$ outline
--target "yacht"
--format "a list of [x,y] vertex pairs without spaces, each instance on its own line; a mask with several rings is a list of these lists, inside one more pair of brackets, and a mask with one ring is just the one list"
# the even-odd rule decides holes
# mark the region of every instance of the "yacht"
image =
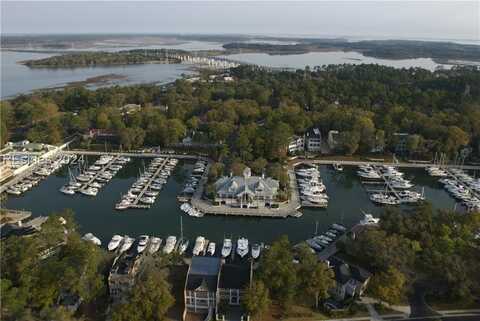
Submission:
[[221,253],[223,258],[230,256],[232,249],[232,240],[230,239],[224,239],[223,244],[222,250]]
[[108,245],[108,249],[109,251],[113,251],[118,248],[119,245],[123,239],[123,237],[119,235],[114,235]]
[[147,204],[153,204],[155,202],[155,198],[153,197],[146,197],[148,196],[140,198],[140,202]]
[[397,205],[399,204],[399,200],[398,200],[393,196],[391,196],[385,193],[375,193],[370,196],[371,201],[372,201],[375,203],[383,205]]
[[215,253],[216,247],[216,243],[214,242],[210,242],[208,245],[207,253],[211,256],[213,256]]
[[380,179],[381,177],[376,171],[372,170],[368,171],[357,171],[358,176],[365,179]]
[[258,243],[254,243],[251,248],[251,255],[253,259],[258,259],[260,255],[261,248],[259,244]]
[[333,163],[333,167],[335,171],[342,172],[343,170],[343,166],[339,163]]
[[415,184],[411,184],[408,180],[402,179],[393,179],[389,181],[391,188],[402,189],[409,189],[415,186],[413,185]]
[[168,254],[170,254],[174,250],[177,240],[178,239],[174,236],[168,236],[166,240],[166,241],[165,245],[163,249],[163,253]]
[[152,237],[150,241],[150,246],[148,250],[149,253],[152,254],[156,253],[160,248],[162,241],[162,239],[157,237]]
[[145,249],[147,246],[149,240],[149,236],[145,235],[141,235],[139,238],[139,242],[137,247],[137,251],[138,253],[142,253]]
[[133,244],[135,240],[136,239],[129,237],[127,234],[124,238],[122,246],[120,247],[120,251],[121,253],[126,251],[130,249]]
[[364,217],[360,222],[361,225],[377,225],[381,219],[373,217],[373,215],[366,213],[364,213]]
[[237,240],[237,253],[242,259],[247,253],[248,255],[249,250],[248,239],[242,237]]
[[325,245],[321,244],[322,243],[317,242],[317,240],[313,238],[309,239],[307,239],[306,242],[311,248],[317,251],[322,251],[324,249]]
[[193,255],[200,255],[200,253],[204,250],[205,244],[205,238],[202,236],[198,236],[196,239],[195,244],[193,250]]
[[99,246],[101,246],[101,241],[91,233],[86,233],[82,238],[83,240],[91,242],[96,245]]
[[346,231],[346,227],[340,224],[336,223],[332,224],[332,229],[336,230],[343,233],[344,232]]
[[131,202],[127,199],[122,199],[120,202],[115,205],[115,209],[120,210],[128,209],[131,205]]
[[97,188],[89,187],[88,188],[80,190],[81,193],[88,196],[96,196],[98,194],[98,190]]
[[185,239],[182,239],[180,242],[178,249],[178,253],[180,254],[184,254],[188,248],[189,244],[189,240]]
[[9,194],[14,195],[21,195],[22,193],[17,187],[13,186],[12,186],[8,188],[6,192]]

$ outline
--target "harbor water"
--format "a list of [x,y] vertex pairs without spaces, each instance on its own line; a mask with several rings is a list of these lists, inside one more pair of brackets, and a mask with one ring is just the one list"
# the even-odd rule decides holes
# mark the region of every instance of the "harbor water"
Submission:
[[[79,195],[63,195],[58,189],[68,181],[68,172],[66,168],[50,176],[35,187],[21,196],[9,196],[2,206],[3,208],[31,210],[34,217],[60,211],[69,208],[73,210],[81,233],[91,232],[102,240],[105,245],[114,234],[129,235],[134,237],[144,234],[163,237],[170,235],[180,235],[180,217],[182,217],[184,235],[192,240],[198,235],[202,235],[211,240],[219,242],[226,236],[236,238],[243,236],[254,242],[263,242],[268,243],[285,233],[293,243],[313,236],[317,221],[319,233],[327,230],[332,223],[341,223],[348,227],[353,226],[363,217],[362,211],[379,216],[384,208],[375,205],[369,200],[367,192],[355,172],[356,168],[346,166],[343,172],[335,172],[330,166],[320,165],[320,172],[330,198],[328,209],[302,209],[303,216],[299,218],[255,218],[207,215],[202,218],[191,217],[180,210],[176,196],[182,190],[184,182],[192,169],[193,163],[180,161],[151,209],[131,209],[120,211],[114,209],[122,194],[126,193],[139,174],[139,170],[151,160],[134,159],[129,163],[94,197]],[[427,175],[423,169],[412,169],[400,168],[407,178],[412,180],[417,191],[424,190],[426,198],[437,208],[454,209],[455,201],[443,189],[437,179]]]

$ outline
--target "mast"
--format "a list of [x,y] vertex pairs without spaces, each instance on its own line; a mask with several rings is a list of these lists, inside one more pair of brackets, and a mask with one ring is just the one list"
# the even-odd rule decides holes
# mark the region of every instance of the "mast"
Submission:
[[183,241],[183,223],[182,216],[180,216],[180,222],[181,236],[180,236]]

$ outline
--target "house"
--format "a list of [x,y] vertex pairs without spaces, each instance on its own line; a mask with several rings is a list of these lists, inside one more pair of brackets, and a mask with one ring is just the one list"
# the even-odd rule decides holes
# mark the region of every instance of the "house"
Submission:
[[407,145],[408,139],[410,135],[407,133],[394,133],[393,136],[394,147],[394,151],[396,154],[403,155],[407,152]]
[[122,302],[126,294],[133,288],[142,260],[142,256],[135,251],[128,251],[115,258],[109,274],[108,281],[110,298],[111,298],[113,302]]
[[14,173],[12,169],[12,165],[10,161],[8,160],[2,160],[1,164],[0,165],[0,182],[1,182],[11,177]]
[[93,138],[91,139],[98,138],[109,138],[114,137],[117,135],[112,131],[104,129],[91,128],[85,136],[87,137],[85,138]]
[[228,316],[230,312],[240,313],[244,312],[241,305],[245,290],[250,285],[252,272],[250,263],[239,264],[225,263],[218,257],[213,257],[193,256],[187,275],[184,292],[185,303],[184,320],[194,319],[192,315],[202,316],[215,313],[216,317]]
[[329,258],[329,265],[333,268],[335,275],[336,287],[330,291],[331,293],[336,300],[342,301],[349,297],[358,297],[363,294],[371,277],[371,273],[364,269],[356,265],[350,264],[339,258],[334,256]]
[[321,133],[319,129],[320,128],[311,128],[310,130],[306,132],[305,137],[305,143],[307,151],[312,152],[319,152],[321,149],[321,144],[322,140]]
[[215,182],[215,188],[216,190],[214,202],[217,204],[229,205],[233,207],[249,208],[252,207],[269,207],[274,204],[278,193],[279,185],[279,181],[274,179],[256,176],[251,176],[251,172],[250,168],[246,167],[243,172],[243,176],[223,177],[219,179]]
[[193,256],[188,272],[184,290],[185,308],[185,312],[205,314],[212,310],[216,309],[218,303],[217,290],[220,276],[221,260],[219,257],[211,257]]
[[127,104],[119,108],[122,114],[123,115],[132,114],[137,112],[141,110],[141,105],[137,104]]
[[333,150],[334,149],[337,147],[338,143],[338,141],[339,131],[335,130],[330,130],[328,133],[327,143],[328,143],[329,148]]
[[304,136],[296,136],[296,135],[292,137],[289,144],[287,148],[287,152],[290,154],[294,154],[299,152],[303,152],[305,148],[305,140]]

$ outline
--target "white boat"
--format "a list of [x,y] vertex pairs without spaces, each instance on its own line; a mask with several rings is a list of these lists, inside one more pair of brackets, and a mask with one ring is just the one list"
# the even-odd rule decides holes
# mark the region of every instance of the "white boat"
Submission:
[[224,239],[223,244],[223,245],[221,253],[223,258],[230,256],[232,249],[232,240],[227,238],[228,239]]
[[130,249],[133,244],[135,240],[136,239],[129,237],[127,234],[124,238],[123,243],[120,249],[120,251],[121,253],[126,251]]
[[216,243],[214,242],[210,242],[208,245],[207,253],[212,256],[215,254],[216,247]]
[[375,193],[370,196],[370,200],[374,202],[375,203],[383,205],[396,205],[400,204],[399,200],[398,200],[393,196],[383,193]]
[[9,194],[14,195],[21,195],[22,193],[19,189],[14,187],[9,187],[11,188],[8,188],[6,192]]
[[357,171],[357,175],[358,175],[363,178],[368,179],[380,179],[381,177],[378,173],[373,170],[369,170],[371,171]]
[[96,196],[98,194],[98,190],[97,188],[89,187],[88,188],[80,190],[81,193],[88,196]]
[[261,248],[259,244],[256,243],[252,245],[251,251],[251,255],[253,259],[257,259],[260,255]]
[[342,172],[343,170],[343,166],[341,164],[337,163],[333,163],[333,167],[335,171]]
[[152,237],[150,241],[149,253],[152,254],[156,253],[160,248],[162,241],[162,239],[157,237]]
[[111,251],[115,250],[119,245],[123,239],[123,237],[119,235],[114,235],[108,245],[108,250]]
[[193,255],[198,255],[204,250],[205,244],[205,238],[202,236],[198,236],[196,239],[195,244],[193,250]]
[[153,204],[155,202],[155,198],[153,197],[142,197],[141,199],[140,197],[140,202],[147,204]]
[[147,235],[141,235],[139,238],[139,242],[137,247],[137,251],[138,253],[142,253],[145,249],[147,246],[149,240],[149,236]]
[[377,218],[373,217],[373,215],[366,213],[364,213],[364,217],[360,222],[361,225],[376,225],[379,223],[380,219],[381,218]]
[[248,239],[242,237],[237,240],[237,253],[242,259],[247,253],[248,255],[249,250]]
[[101,246],[101,241],[91,233],[86,233],[82,238],[83,240],[91,242],[96,245],[99,246]]
[[163,253],[168,254],[170,254],[174,250],[177,240],[176,236],[168,236],[166,240],[166,241],[165,245],[163,249]]
[[340,232],[344,232],[346,231],[346,227],[340,224],[334,223],[331,227],[335,230],[336,230]]
[[178,249],[178,253],[180,254],[184,254],[188,248],[189,244],[189,240],[185,239],[182,239],[180,242]]

